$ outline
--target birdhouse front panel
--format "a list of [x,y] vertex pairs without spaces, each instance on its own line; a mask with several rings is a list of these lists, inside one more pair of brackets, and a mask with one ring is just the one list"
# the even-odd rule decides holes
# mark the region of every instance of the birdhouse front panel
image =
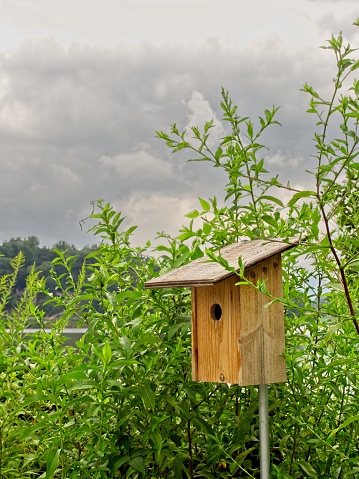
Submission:
[[240,335],[240,289],[234,284],[239,281],[237,276],[233,275],[231,277],[211,286],[196,287],[192,289],[192,379],[196,381],[204,381],[236,383],[241,366],[241,358],[238,352],[238,339]]
[[[193,380],[199,381],[223,382],[244,385],[252,385],[286,381],[286,367],[284,355],[285,346],[283,314],[283,306],[279,303],[264,307],[271,300],[267,296],[249,285],[235,285],[241,280],[236,274],[211,286],[192,287],[192,351],[193,361],[192,372]],[[265,281],[266,287],[272,296],[278,298],[282,297],[282,282],[281,255],[277,254],[245,270],[245,277],[255,285],[259,281]]]

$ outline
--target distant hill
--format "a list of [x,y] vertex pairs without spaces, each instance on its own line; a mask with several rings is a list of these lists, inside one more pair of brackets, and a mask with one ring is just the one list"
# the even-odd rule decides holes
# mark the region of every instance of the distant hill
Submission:
[[[55,292],[55,282],[51,277],[50,270],[53,268],[58,275],[65,271],[58,265],[52,266],[52,262],[57,256],[54,250],[67,251],[67,255],[75,256],[76,260],[73,266],[72,273],[76,279],[86,256],[97,249],[97,245],[88,246],[78,249],[75,246],[64,241],[59,241],[51,247],[41,247],[39,239],[35,236],[31,236],[27,238],[13,238],[0,244],[0,276],[12,273],[11,260],[21,252],[22,252],[25,258],[25,263],[19,272],[16,282],[12,299],[7,306],[8,311],[15,305],[17,299],[22,293],[26,286],[26,278],[34,264],[36,269],[40,272],[40,276],[45,278],[47,287],[51,292]],[[51,304],[42,306],[46,312],[46,316],[55,318],[60,312],[54,309]],[[39,297],[37,302],[42,303],[45,298]]]

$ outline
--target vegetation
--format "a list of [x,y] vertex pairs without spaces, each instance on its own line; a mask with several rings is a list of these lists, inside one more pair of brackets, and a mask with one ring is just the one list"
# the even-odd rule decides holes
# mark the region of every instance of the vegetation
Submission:
[[[26,280],[33,267],[38,271],[41,278],[44,278],[47,292],[56,294],[56,283],[53,279],[52,274],[59,276],[67,271],[59,264],[52,264],[57,256],[56,251],[62,252],[66,252],[68,256],[72,256],[75,260],[72,269],[72,275],[77,278],[86,256],[97,249],[97,245],[86,246],[80,250],[64,241],[57,242],[52,248],[46,247],[40,247],[40,243],[38,238],[33,236],[24,239],[20,238],[12,238],[0,245],[0,274],[4,276],[11,274],[13,270],[12,261],[20,252],[23,257],[23,263],[16,276],[12,294],[8,302],[4,305],[6,311],[11,310],[24,292],[26,287]],[[47,298],[45,294],[38,292],[34,303],[41,305],[43,310],[50,321],[52,317],[56,317],[62,310],[54,308],[52,304],[43,304]],[[33,325],[34,318],[29,318],[29,326]]]
[[[258,400],[256,387],[191,382],[190,299],[189,290],[144,290],[145,280],[206,254],[213,261],[219,248],[238,239],[306,237],[301,246],[284,254],[284,292],[282,300],[285,310],[288,383],[269,386],[272,477],[279,479],[322,478],[354,479],[359,473],[358,452],[359,419],[358,362],[358,240],[353,233],[358,227],[354,196],[359,171],[358,155],[359,81],[353,79],[349,89],[343,89],[359,63],[350,57],[354,51],[339,37],[330,39],[328,46],[336,55],[337,73],[330,98],[324,98],[307,84],[303,89],[309,96],[309,113],[317,116],[315,168],[311,174],[316,184],[312,191],[296,191],[267,174],[260,135],[276,123],[276,107],[266,111],[257,124],[239,115],[228,94],[223,90],[221,107],[228,132],[216,149],[208,147],[212,124],[210,120],[202,130],[193,126],[189,135],[172,125],[170,133],[157,133],[173,151],[192,150],[194,159],[224,170],[229,175],[223,205],[216,198],[199,199],[199,208],[187,214],[188,221],[176,238],[161,235],[163,242],[156,249],[157,259],[149,254],[149,243],[143,249],[130,246],[132,229],[122,231],[123,216],[101,200],[92,216],[98,222],[93,231],[102,239],[100,247],[88,253],[76,278],[73,272],[76,258],[58,250],[52,265],[57,294],[52,293],[34,266],[27,274],[25,290],[12,310],[5,311],[25,259],[20,252],[11,262],[12,270],[0,279],[0,362],[0,478],[178,478],[259,477],[258,444]],[[63,330],[73,315],[89,329],[74,349],[64,345]],[[49,303],[63,310],[49,334],[44,333],[44,310],[34,301],[40,292],[47,295]],[[29,317],[35,318],[41,330],[27,339],[23,333]],[[284,189],[291,191],[291,200],[283,205],[279,192]],[[253,286],[268,295],[264,283]],[[57,266],[65,272],[56,275]]]

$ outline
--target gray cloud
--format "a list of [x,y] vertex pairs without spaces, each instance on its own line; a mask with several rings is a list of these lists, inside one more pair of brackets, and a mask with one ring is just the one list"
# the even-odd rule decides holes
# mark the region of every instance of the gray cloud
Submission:
[[[357,17],[358,13],[356,5],[351,12],[347,10],[342,15],[336,15],[332,12],[326,13],[319,18],[318,18],[316,23],[320,32],[328,36],[325,38],[329,38],[328,35],[334,34],[335,37],[339,32],[342,32],[347,41],[353,42],[359,40],[359,28],[353,24]],[[342,0],[343,3],[347,0]]]
[[318,49],[301,48],[294,51],[274,36],[268,39],[254,42],[248,47],[222,45],[219,41],[211,40],[199,46],[179,45],[156,46],[147,44],[131,48],[88,46],[75,43],[66,48],[53,40],[33,40],[0,57],[0,210],[2,221],[0,241],[16,236],[38,235],[45,245],[61,239],[80,245],[93,242],[92,237],[81,231],[78,222],[89,214],[91,200],[102,198],[111,202],[128,217],[129,222],[142,225],[136,238],[141,243],[154,236],[157,230],[166,230],[174,234],[183,221],[183,214],[195,206],[197,196],[206,197],[216,195],[223,189],[225,178],[218,170],[210,168],[208,164],[186,163],[182,154],[171,155],[162,142],[154,138],[156,130],[168,130],[170,123],[175,122],[182,128],[214,118],[219,126],[213,132],[217,141],[223,134],[219,104],[221,87],[229,90],[242,115],[256,117],[273,104],[282,106],[277,116],[283,127],[273,127],[264,138],[270,148],[269,163],[272,174],[279,173],[284,180],[294,177],[298,183],[307,181],[301,172],[310,167],[313,145],[311,141],[314,119],[305,114],[309,98],[298,90],[307,81],[320,90],[329,93],[334,62],[330,55]]

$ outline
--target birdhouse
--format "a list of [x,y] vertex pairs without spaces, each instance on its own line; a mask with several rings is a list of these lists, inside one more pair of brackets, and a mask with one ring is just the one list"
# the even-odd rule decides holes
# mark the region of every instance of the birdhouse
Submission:
[[284,355],[285,347],[283,306],[279,301],[267,305],[272,299],[249,284],[240,284],[238,258],[245,267],[243,276],[251,283],[264,282],[267,290],[273,298],[282,298],[282,276],[281,253],[299,243],[285,243],[278,240],[255,240],[235,243],[221,249],[220,254],[234,270],[230,271],[218,262],[210,262],[207,257],[199,258],[188,264],[155,278],[145,283],[145,288],[169,288],[192,287],[192,380],[199,381],[222,382],[243,385],[252,385],[286,382],[286,365]]

